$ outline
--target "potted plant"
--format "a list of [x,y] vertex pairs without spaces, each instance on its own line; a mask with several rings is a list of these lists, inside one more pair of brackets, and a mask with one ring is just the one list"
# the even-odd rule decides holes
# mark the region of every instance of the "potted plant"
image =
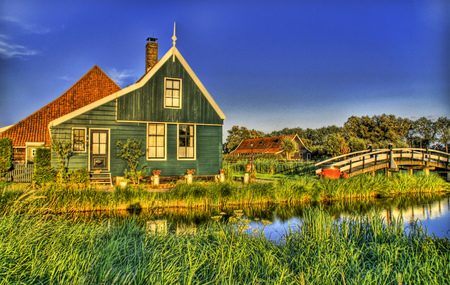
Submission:
[[223,169],[220,169],[219,172],[220,173],[219,176],[219,181],[221,182],[225,182],[225,175],[227,171]]
[[152,171],[153,175],[153,185],[158,186],[160,182],[160,178],[159,176],[161,172],[161,170],[154,170]]
[[193,178],[192,175],[194,174],[195,170],[196,169],[187,169],[187,183],[190,184],[193,182]]

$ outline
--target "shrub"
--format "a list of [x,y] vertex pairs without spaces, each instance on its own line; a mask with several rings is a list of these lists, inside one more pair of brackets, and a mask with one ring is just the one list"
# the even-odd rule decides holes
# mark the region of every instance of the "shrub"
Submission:
[[44,167],[50,167],[51,165],[51,150],[50,148],[40,147],[36,149],[35,162],[35,167],[36,169]]
[[54,182],[56,180],[57,172],[54,168],[47,166],[43,167],[35,168],[35,171],[33,177],[33,181],[38,184],[46,183],[50,182]]
[[0,139],[0,177],[3,177],[6,173],[11,167],[12,165],[12,141],[9,137],[5,137]]
[[90,182],[90,174],[88,170],[86,169],[76,169],[78,170],[74,170],[72,174],[70,176],[70,183],[77,184],[86,184]]

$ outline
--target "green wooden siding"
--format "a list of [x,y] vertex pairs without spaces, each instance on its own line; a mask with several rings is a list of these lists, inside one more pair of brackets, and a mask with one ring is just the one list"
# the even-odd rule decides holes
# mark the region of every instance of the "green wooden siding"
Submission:
[[[146,84],[141,88],[131,92],[118,98],[117,113],[117,119],[125,121],[140,121],[145,122],[149,121],[162,122],[171,122],[175,123],[179,122],[205,124],[223,124],[223,121],[206,98],[181,64],[177,58],[174,63],[171,59],[166,62]],[[164,108],[164,77],[177,78],[182,78],[182,109],[176,109]]]
[[[196,150],[197,156],[195,161],[185,161],[177,160],[177,140],[178,124],[167,124],[167,161],[148,161],[145,157],[141,158],[139,165],[147,164],[148,168],[148,175],[151,176],[151,171],[157,169],[162,171],[161,175],[186,175],[186,169],[196,169],[195,175],[216,175],[222,167],[222,159],[221,155],[222,145],[222,126],[197,125],[196,130]],[[51,129],[53,139],[70,141],[72,134],[72,128],[87,128],[87,136],[90,129],[110,129],[110,171],[113,176],[122,176],[127,164],[116,156],[118,155],[117,141],[125,142],[128,138],[132,139],[134,138],[142,140],[142,150],[146,150],[147,124],[144,122],[137,123],[133,122],[115,122],[115,100],[113,100],[65,122]],[[88,169],[88,149],[84,153],[75,153],[69,160],[69,169],[73,170],[78,169]],[[52,153],[52,163],[53,167],[57,167],[56,155]]]

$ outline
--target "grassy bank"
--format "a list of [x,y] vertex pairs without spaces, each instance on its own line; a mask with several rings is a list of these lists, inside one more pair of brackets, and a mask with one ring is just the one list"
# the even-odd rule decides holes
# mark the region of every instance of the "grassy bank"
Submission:
[[94,187],[75,188],[67,186],[51,185],[46,188],[35,190],[16,184],[0,184],[0,209],[5,211],[19,204],[22,210],[44,208],[51,212],[60,212],[83,211],[140,208],[175,207],[197,207],[227,205],[240,205],[274,203],[295,203],[307,201],[333,200],[351,198],[366,198],[378,196],[387,197],[408,193],[433,193],[450,191],[450,184],[438,176],[418,174],[411,176],[400,172],[390,177],[379,175],[373,177],[369,175],[362,175],[344,180],[325,180],[321,182],[314,177],[306,176],[295,179],[281,179],[273,183],[260,183],[242,184],[237,182],[215,183],[198,183],[190,184],[180,183],[166,192],[153,192],[143,187],[137,188],[129,187],[123,188],[117,187],[112,191],[106,192]]
[[448,239],[433,238],[426,235],[420,225],[414,225],[409,233],[405,232],[400,221],[395,221],[389,226],[377,216],[362,218],[347,218],[338,225],[329,214],[318,209],[307,209],[304,213],[304,223],[299,231],[292,231],[286,240],[279,243],[269,242],[260,231],[252,235],[240,234],[245,225],[234,217],[241,227],[231,227],[215,222],[207,228],[201,228],[194,234],[179,235],[148,232],[145,226],[133,219],[127,219],[121,222],[95,222],[87,223],[68,220],[59,216],[12,211],[0,217],[0,284],[22,283],[27,284],[252,284],[400,284],[448,284],[450,280],[450,243]]

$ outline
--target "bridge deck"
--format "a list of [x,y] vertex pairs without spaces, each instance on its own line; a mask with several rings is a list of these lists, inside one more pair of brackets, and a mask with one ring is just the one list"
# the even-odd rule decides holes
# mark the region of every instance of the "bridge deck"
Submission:
[[364,173],[371,172],[383,169],[398,170],[399,167],[408,168],[421,168],[438,169],[446,171],[450,171],[450,154],[448,153],[438,151],[412,148],[398,148],[396,149],[383,149],[372,151],[361,151],[339,156],[316,164],[317,169],[315,174],[321,174],[323,167],[337,169],[348,176],[355,176]]

